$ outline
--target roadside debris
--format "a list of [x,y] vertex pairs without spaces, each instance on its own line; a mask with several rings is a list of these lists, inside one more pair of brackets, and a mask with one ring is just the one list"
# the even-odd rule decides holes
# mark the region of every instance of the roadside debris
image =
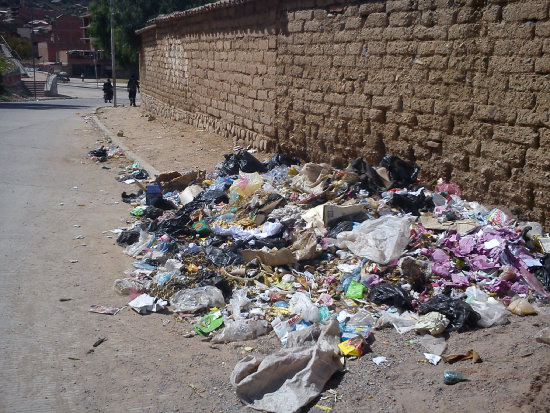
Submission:
[[[130,205],[133,224],[119,232],[117,243],[125,248],[124,252],[137,260],[114,285],[115,292],[132,297],[129,305],[140,314],[168,308],[193,324],[195,333],[217,343],[252,340],[273,330],[283,348],[268,356],[247,355],[235,367],[230,377],[239,398],[253,408],[272,412],[297,411],[320,394],[325,384],[336,371],[344,369],[340,357],[357,358],[369,352],[375,330],[391,324],[401,335],[412,331],[418,337],[407,342],[420,344],[418,351],[432,364],[472,359],[474,363],[482,359],[473,349],[465,354],[444,355],[448,334],[506,324],[513,315],[533,315],[548,297],[548,237],[536,223],[519,222],[501,210],[463,199],[458,185],[440,180],[432,190],[420,183],[418,165],[387,155],[375,168],[359,158],[340,171],[325,164],[308,163],[300,167],[298,160],[279,153],[262,163],[246,150],[227,155],[212,174],[201,171],[167,172],[153,179],[136,162],[117,178],[122,182],[146,180],[136,193],[122,192],[122,200]],[[454,384],[468,379],[459,373],[445,370],[443,383]],[[389,362],[385,356],[374,355],[371,360],[378,365]],[[546,343],[548,335],[544,330],[536,340]]]
[[118,307],[111,307],[100,305],[92,305],[89,310],[89,312],[97,313],[100,314],[115,315],[127,307],[128,306]]
[[98,347],[100,345],[108,339],[106,338],[101,338],[97,340],[93,345],[94,348]]
[[454,371],[446,370],[445,369],[444,374],[443,383],[447,385],[453,385],[461,382],[468,381],[469,381],[469,379],[460,373]]

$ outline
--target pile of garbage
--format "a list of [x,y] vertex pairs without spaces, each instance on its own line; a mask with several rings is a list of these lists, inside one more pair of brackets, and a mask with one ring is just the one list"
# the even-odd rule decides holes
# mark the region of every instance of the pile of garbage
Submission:
[[[278,153],[263,163],[246,151],[227,155],[212,174],[197,171],[164,173],[132,195],[123,192],[123,201],[131,204],[135,223],[120,232],[117,242],[136,262],[113,286],[117,293],[130,296],[129,306],[142,315],[169,307],[174,313],[195,317],[194,332],[219,343],[253,339],[273,330],[281,342],[281,350],[262,359],[249,355],[237,364],[230,378],[241,400],[255,409],[271,411],[296,411],[316,397],[334,372],[343,369],[343,357],[360,357],[368,351],[374,329],[392,324],[398,332],[417,331],[429,362],[438,363],[445,349],[444,332],[483,328],[506,323],[511,314],[522,316],[535,313],[550,297],[550,238],[538,223],[516,221],[501,210],[463,199],[458,185],[441,181],[431,190],[419,183],[420,168],[414,163],[387,155],[376,168],[357,158],[341,171],[326,164],[305,163],[302,167],[297,159]],[[450,385],[463,380],[453,372],[445,372]]]

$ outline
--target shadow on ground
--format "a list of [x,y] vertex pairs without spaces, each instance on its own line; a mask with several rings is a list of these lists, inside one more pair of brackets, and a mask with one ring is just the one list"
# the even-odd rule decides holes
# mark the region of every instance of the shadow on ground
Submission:
[[0,109],[32,109],[37,110],[60,109],[77,109],[88,108],[88,105],[61,104],[49,103],[50,101],[46,102],[12,102],[0,103]]

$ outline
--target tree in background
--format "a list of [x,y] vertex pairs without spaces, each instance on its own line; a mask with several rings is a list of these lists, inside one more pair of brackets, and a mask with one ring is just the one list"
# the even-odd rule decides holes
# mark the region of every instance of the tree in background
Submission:
[[30,40],[20,37],[14,36],[6,37],[6,41],[11,49],[15,51],[19,56],[23,60],[28,59],[32,57],[32,46]]
[[[149,20],[159,15],[189,9],[213,2],[213,0],[114,0],[114,36],[117,60],[117,65],[130,70],[136,70],[138,66],[138,59],[139,37],[135,34],[135,30],[144,27]],[[92,15],[91,28],[91,34],[96,40],[97,46],[101,48],[110,54],[110,0],[95,0],[90,5],[90,11]]]

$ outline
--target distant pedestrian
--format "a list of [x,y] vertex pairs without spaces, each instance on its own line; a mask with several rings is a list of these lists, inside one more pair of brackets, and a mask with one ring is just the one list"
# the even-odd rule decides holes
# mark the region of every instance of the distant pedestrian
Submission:
[[110,102],[112,101],[113,97],[113,86],[109,78],[103,85],[104,99],[105,103]]
[[129,94],[130,106],[136,106],[135,100],[136,98],[136,94],[140,89],[139,80],[137,80],[134,74],[132,74],[129,80],[127,85],[127,89]]
[[81,75],[81,79],[83,83],[84,81],[85,76],[83,72]]

